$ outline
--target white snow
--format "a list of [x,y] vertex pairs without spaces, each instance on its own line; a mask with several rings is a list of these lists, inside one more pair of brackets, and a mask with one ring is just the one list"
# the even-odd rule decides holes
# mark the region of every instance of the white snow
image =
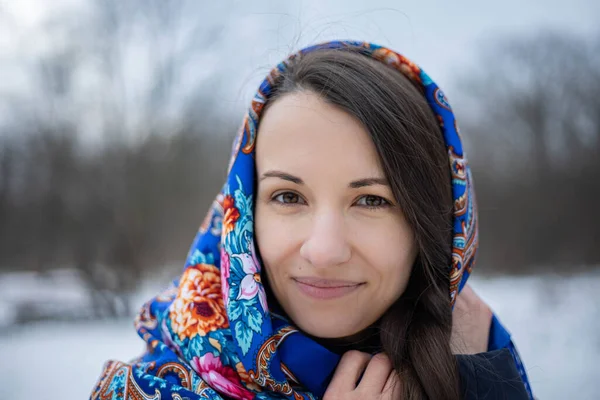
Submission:
[[91,390],[101,372],[103,364],[107,359],[117,359],[126,361],[140,354],[144,347],[143,343],[134,330],[132,320],[71,324],[45,323],[13,331],[0,337],[0,399],[27,400],[31,399],[42,400],[80,400],[89,398]]
[[[528,370],[534,392],[539,399],[597,399],[600,395],[600,373],[598,367],[600,356],[600,270],[593,273],[567,277],[559,276],[481,279],[472,279],[472,286],[493,308],[512,334]],[[134,331],[132,320],[70,323],[42,323],[0,331],[0,399],[24,400],[87,399],[104,363],[108,359],[128,360],[142,352],[143,344]],[[150,286],[146,285],[143,290],[146,294]],[[0,295],[0,307],[3,299]]]
[[11,325],[16,321],[18,310],[24,307],[33,308],[44,315],[81,315],[89,310],[90,302],[83,282],[76,271],[68,269],[58,269],[43,275],[33,272],[21,272],[7,273],[0,275],[0,329]]

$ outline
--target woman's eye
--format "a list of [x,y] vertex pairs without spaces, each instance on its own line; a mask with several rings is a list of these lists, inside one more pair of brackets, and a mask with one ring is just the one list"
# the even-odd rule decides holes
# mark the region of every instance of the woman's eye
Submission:
[[292,192],[285,192],[279,194],[272,199],[275,201],[286,205],[297,204],[304,204],[304,202],[302,198],[297,194]]
[[358,200],[356,204],[360,206],[371,208],[378,208],[388,206],[390,205],[390,203],[382,197],[373,195],[367,195],[362,197]]

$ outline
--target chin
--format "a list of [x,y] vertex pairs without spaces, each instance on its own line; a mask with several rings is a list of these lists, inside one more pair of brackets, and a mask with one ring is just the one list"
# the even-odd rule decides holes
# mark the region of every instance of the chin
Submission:
[[369,325],[359,324],[354,321],[350,321],[347,319],[340,320],[335,318],[324,318],[310,318],[306,319],[300,318],[294,321],[299,328],[311,336],[318,338],[329,339],[334,339],[348,337],[358,334],[368,327]]

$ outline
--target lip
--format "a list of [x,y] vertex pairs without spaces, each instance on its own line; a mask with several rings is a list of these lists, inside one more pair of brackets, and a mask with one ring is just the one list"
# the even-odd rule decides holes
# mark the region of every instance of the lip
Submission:
[[342,280],[336,280],[306,277],[293,278],[293,279],[300,291],[306,295],[317,299],[324,300],[339,298],[349,294],[359,289],[365,282],[358,282]]

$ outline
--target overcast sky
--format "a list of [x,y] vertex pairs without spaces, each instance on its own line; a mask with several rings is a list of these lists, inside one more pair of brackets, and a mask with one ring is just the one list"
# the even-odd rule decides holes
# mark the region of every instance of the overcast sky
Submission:
[[[506,34],[515,35],[533,33],[542,29],[557,29],[587,35],[600,32],[600,0],[508,0],[489,2],[478,0],[421,0],[417,1],[393,0],[317,0],[283,1],[270,0],[201,2],[197,17],[213,21],[222,21],[227,26],[221,49],[229,55],[230,65],[211,66],[225,72],[238,71],[227,80],[228,87],[219,94],[234,108],[246,102],[269,67],[281,60],[289,51],[311,43],[338,38],[346,38],[371,41],[388,46],[410,58],[426,70],[446,91],[450,91],[462,65],[473,65],[478,46]],[[67,10],[84,9],[85,0],[0,0],[0,67],[17,54],[24,55],[33,48],[37,51],[53,44],[37,36],[34,42],[22,39],[31,36],[47,18]],[[18,91],[27,84],[27,77],[19,75],[19,64],[13,64],[11,69],[0,70],[0,91],[3,87]]]

